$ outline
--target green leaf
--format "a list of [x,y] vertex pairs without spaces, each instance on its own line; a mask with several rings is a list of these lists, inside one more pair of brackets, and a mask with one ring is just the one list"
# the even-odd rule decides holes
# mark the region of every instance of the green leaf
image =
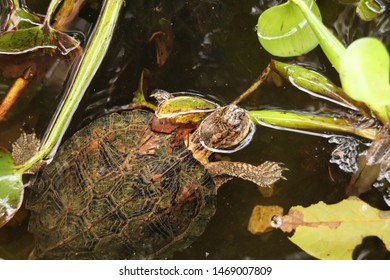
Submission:
[[0,34],[0,54],[19,54],[33,51],[44,48],[54,49],[58,49],[62,55],[66,55],[71,51],[75,49],[79,46],[79,42],[70,36],[64,33],[54,29],[50,26],[51,18],[54,12],[62,0],[52,0],[49,5],[45,19],[42,24],[39,23],[40,19],[32,17],[35,16],[20,8],[19,1],[13,1],[14,7],[12,19],[17,26],[14,30],[8,31]]
[[0,26],[0,31],[8,31],[14,29],[23,29],[39,25],[42,23],[43,19],[42,17],[38,15],[33,13],[29,10],[24,8],[25,5],[21,5],[19,0],[7,0],[10,4],[11,9],[10,9],[8,18],[4,22],[5,26]]
[[23,29],[32,27],[41,24],[41,18],[37,15],[34,14],[27,11],[22,8],[16,8],[14,12],[14,17],[11,19],[14,21],[13,24],[16,24],[17,29]]
[[390,105],[389,65],[389,54],[385,46],[378,40],[374,38],[363,38],[355,41],[349,46],[341,60],[340,69],[340,77],[344,91],[353,99],[366,103],[368,107],[372,110],[381,121],[386,122],[390,117],[385,107]]
[[197,96],[184,95],[182,96],[175,96],[161,103],[156,111],[156,116],[160,119],[169,119],[175,123],[182,124],[194,123],[198,122],[204,118],[207,114],[213,111],[218,107],[215,103],[202,98]]
[[374,19],[386,10],[386,6],[382,3],[381,3],[376,0],[360,0],[356,10],[357,13],[361,19],[366,21],[370,21]]
[[22,176],[16,169],[11,155],[6,151],[0,148],[0,228],[5,224],[12,218],[19,208],[22,202],[23,195],[24,189],[23,187]]
[[64,55],[75,49],[79,44],[76,40],[69,36],[64,33],[57,31],[52,28],[48,26],[43,25],[14,31],[10,31],[3,33],[0,37],[0,54],[17,54],[29,52],[42,48],[57,49]]
[[361,244],[363,238],[370,236],[377,236],[383,241],[389,251],[390,247],[390,211],[381,211],[372,207],[366,203],[355,197],[351,197],[336,204],[328,205],[322,202],[305,208],[301,206],[292,207],[289,211],[289,215],[283,216],[281,229],[287,233],[295,229],[294,233],[290,240],[311,255],[319,259],[352,259],[352,255],[353,251],[357,245]]
[[[288,57],[302,55],[312,50],[318,45],[318,41],[315,35],[311,29],[306,19],[303,15],[298,7],[290,1],[281,5],[270,8],[261,14],[258,20],[257,29],[258,38],[263,48],[273,55],[283,57]],[[314,0],[305,0],[313,13],[321,20],[320,10]]]

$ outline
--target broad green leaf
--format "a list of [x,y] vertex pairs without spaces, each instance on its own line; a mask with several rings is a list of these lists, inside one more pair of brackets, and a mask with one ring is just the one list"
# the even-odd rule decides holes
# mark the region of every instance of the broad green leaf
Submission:
[[363,38],[355,41],[348,47],[341,61],[340,77],[344,89],[351,97],[357,100],[365,102],[368,104],[377,104],[390,105],[389,67],[389,54],[382,42],[374,38]]
[[[312,50],[318,45],[318,41],[315,35],[311,29],[306,19],[303,15],[298,7],[289,1],[288,2],[271,8],[262,13],[258,19],[257,30],[258,39],[265,50],[266,50],[273,55],[281,57],[288,57],[302,55]],[[308,5],[317,18],[321,19],[320,11],[314,0],[304,0]]]
[[389,63],[389,54],[385,46],[378,40],[374,38],[363,38],[355,41],[348,47],[341,61],[340,68],[340,77],[343,89],[353,99],[366,103],[369,108],[376,113],[378,118],[384,122],[390,118],[386,114],[385,106],[390,106]]
[[390,247],[390,211],[381,211],[372,207],[366,203],[355,197],[351,197],[336,204],[328,205],[322,202],[305,208],[301,206],[292,207],[289,211],[289,215],[283,216],[281,229],[287,233],[295,229],[294,233],[290,240],[311,255],[319,259],[352,259],[353,250],[362,242],[363,238],[370,236],[377,236],[383,241],[389,251]]
[[325,133],[330,131],[353,134],[367,139],[374,140],[377,132],[374,128],[359,127],[356,123],[356,125],[350,120],[339,118],[313,115],[302,113],[296,113],[283,111],[269,110],[257,110],[255,111],[249,111],[248,113],[250,117],[256,124],[268,126],[274,126],[292,130],[304,130],[319,131],[319,133]]
[[5,224],[12,218],[19,208],[22,202],[23,194],[24,190],[23,186],[22,177],[20,173],[16,169],[11,155],[6,151],[0,148],[0,228]]
[[24,53],[32,51],[43,48],[57,49],[64,55],[77,48],[79,44],[76,40],[69,36],[64,33],[55,30],[48,26],[43,25],[14,31],[10,31],[3,33],[0,37],[0,54],[17,54]]

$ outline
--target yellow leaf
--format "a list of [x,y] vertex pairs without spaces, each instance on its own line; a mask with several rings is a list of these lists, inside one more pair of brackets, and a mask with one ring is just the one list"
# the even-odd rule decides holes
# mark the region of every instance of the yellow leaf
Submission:
[[319,259],[352,259],[352,255],[353,251],[357,245],[361,244],[363,238],[370,236],[377,236],[383,241],[389,251],[390,247],[390,211],[382,211],[372,207],[366,203],[355,197],[351,197],[336,204],[328,205],[322,202],[305,208],[301,206],[292,207],[287,215],[282,218],[283,222],[281,228],[284,231],[296,230],[290,240],[309,254]]

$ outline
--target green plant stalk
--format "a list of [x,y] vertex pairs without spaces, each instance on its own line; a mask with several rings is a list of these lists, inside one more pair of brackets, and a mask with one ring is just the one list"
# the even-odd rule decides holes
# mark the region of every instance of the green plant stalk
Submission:
[[[298,6],[308,21],[313,31],[316,35],[321,47],[329,60],[337,71],[340,72],[341,59],[344,54],[346,49],[341,43],[327,28],[321,21],[317,19],[303,0],[289,0]],[[374,104],[367,104],[368,106],[383,123],[389,123],[390,110],[388,106],[382,106]],[[347,93],[348,94],[353,98],[353,93]]]
[[17,167],[19,173],[23,173],[29,169],[38,162],[46,157],[60,140],[64,132],[64,129],[69,125],[70,120],[91,80],[102,61],[111,40],[114,29],[124,0],[106,0],[103,5],[104,5],[103,10],[100,16],[94,32],[86,50],[85,54],[80,63],[79,69],[75,77],[69,92],[55,123],[46,141],[38,152],[33,157],[23,164],[18,166]]
[[20,9],[20,1],[18,0],[12,0],[11,2],[13,6],[14,9],[17,10],[15,9]]
[[256,91],[263,83],[268,77],[271,71],[271,68],[270,63],[263,71],[260,75],[249,88],[232,102],[231,101],[231,105],[237,105],[246,99]]
[[18,0],[12,0],[10,1],[11,3],[11,9],[12,7],[15,11],[16,10],[20,9],[20,1]]
[[320,45],[322,49],[331,63],[335,69],[339,72],[340,68],[340,64],[341,58],[345,51],[345,47],[342,44],[327,28],[311,11],[310,9],[303,0],[289,0],[298,6],[308,21],[313,31],[316,35]]
[[266,124],[279,127],[300,130],[331,131],[356,135],[373,141],[378,132],[377,130],[370,128],[362,128],[352,125],[348,120],[337,118],[294,113],[288,112],[269,110],[257,110],[248,112],[251,119],[257,124]]
[[143,85],[144,77],[144,71],[142,71],[141,74],[139,81],[137,90],[134,93],[134,97],[132,101],[132,103],[138,106],[143,106],[148,108],[154,111],[156,110],[156,106],[153,104],[146,101],[144,91],[143,92],[144,84]]

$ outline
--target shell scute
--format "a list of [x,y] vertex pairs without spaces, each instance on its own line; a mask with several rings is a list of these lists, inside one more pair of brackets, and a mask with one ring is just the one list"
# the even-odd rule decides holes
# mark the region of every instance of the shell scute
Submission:
[[184,145],[171,147],[175,134],[164,134],[151,131],[150,124],[154,113],[142,110],[133,110],[104,116],[79,131],[61,146],[52,162],[41,172],[31,190],[27,205],[31,212],[29,229],[33,232],[36,243],[33,257],[45,259],[97,259],[162,258],[179,249],[187,247],[198,236],[202,233],[215,211],[216,186],[204,167],[192,157],[191,153]]

